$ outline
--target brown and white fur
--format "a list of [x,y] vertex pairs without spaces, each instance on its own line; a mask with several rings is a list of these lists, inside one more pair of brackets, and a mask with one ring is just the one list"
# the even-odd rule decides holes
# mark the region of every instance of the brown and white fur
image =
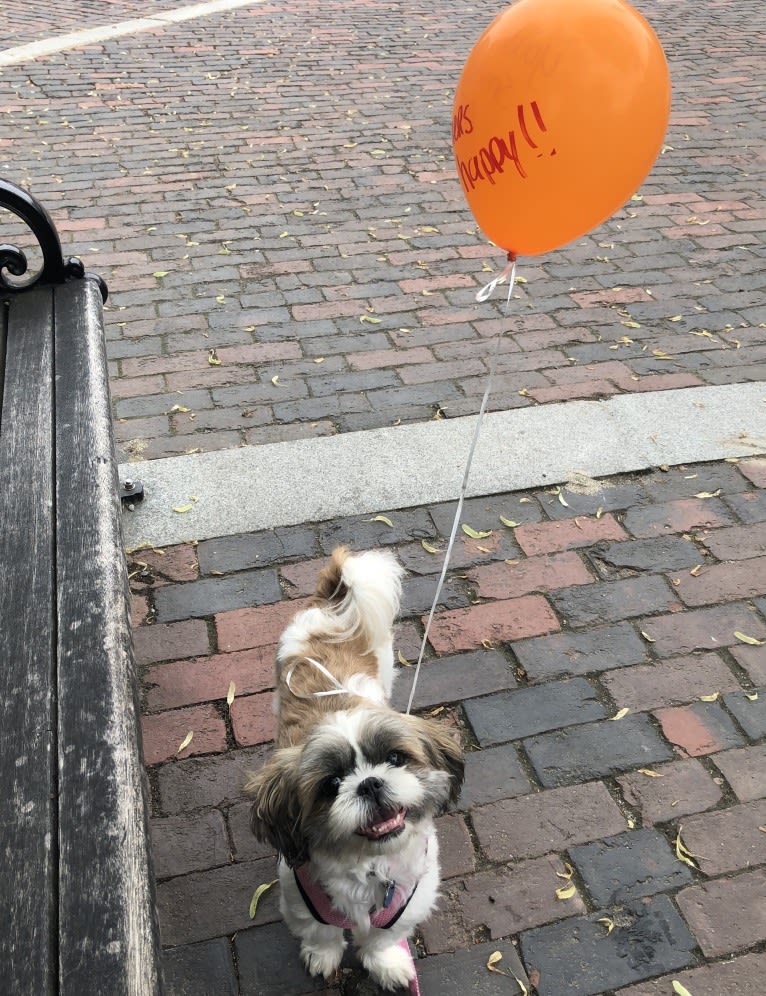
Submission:
[[[382,550],[353,555],[343,547],[334,550],[331,564],[320,573],[317,590],[308,607],[297,614],[281,636],[277,656],[277,745],[273,755],[245,787],[254,800],[251,821],[255,835],[272,843],[280,853],[281,911],[289,928],[300,939],[303,962],[312,975],[334,976],[345,949],[343,929],[316,921],[302,898],[291,869],[306,862],[335,909],[349,920],[362,963],[384,989],[398,989],[412,981],[415,967],[400,943],[432,909],[439,890],[438,846],[432,819],[458,796],[463,776],[463,754],[450,733],[433,721],[398,713],[389,706],[393,677],[392,625],[399,606],[402,571],[393,554]],[[373,905],[380,909],[387,886],[394,882],[411,898],[399,919],[385,930],[371,924],[369,912]],[[343,688],[342,693],[312,661],[321,663]],[[333,689],[339,694],[318,695]]]

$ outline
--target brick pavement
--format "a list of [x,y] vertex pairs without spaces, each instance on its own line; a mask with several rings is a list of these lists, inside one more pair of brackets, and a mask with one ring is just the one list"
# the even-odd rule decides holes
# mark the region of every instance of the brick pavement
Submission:
[[[668,995],[676,978],[696,996],[760,995],[766,962],[763,894],[766,872],[766,580],[761,569],[766,521],[766,457],[653,471],[603,481],[595,495],[564,487],[469,500],[462,521],[495,535],[476,540],[461,532],[415,698],[415,708],[449,725],[467,749],[467,779],[459,804],[439,821],[445,878],[441,905],[415,938],[424,994],[513,992],[516,983],[485,968],[493,950],[541,996]],[[302,603],[338,536],[365,536],[360,547],[391,546],[409,570],[394,647],[407,661],[415,658],[441,559],[421,545],[443,547],[452,505],[383,511],[393,524],[349,519],[133,553],[131,570],[159,903],[170,994],[258,993],[263,996],[366,992],[357,970],[346,967],[338,983],[313,986],[299,967],[296,944],[281,924],[274,893],[266,893],[252,922],[247,909],[256,886],[274,879],[275,857],[249,834],[243,775],[263,761],[273,736],[271,657],[279,631]],[[394,704],[405,704],[413,669],[401,666]],[[707,596],[706,580],[723,576],[727,583]],[[690,862],[677,858],[678,836],[691,856]],[[236,686],[231,708],[225,701],[230,682]],[[555,891],[572,884],[568,899]]]
[[[109,349],[121,460],[155,457],[474,413],[484,387],[489,336],[506,332],[491,406],[498,409],[620,393],[765,379],[766,375],[763,240],[766,209],[758,155],[764,139],[758,43],[765,35],[761,0],[722,0],[701,6],[688,0],[639,0],[666,47],[674,83],[673,113],[663,154],[638,196],[599,229],[558,252],[522,263],[513,317],[506,323],[496,304],[476,305],[474,291],[502,262],[477,231],[462,198],[451,158],[449,127],[453,88],[470,45],[500,5],[494,0],[445,0],[435,11],[408,0],[281,3],[272,1],[0,69],[0,168],[29,187],[53,212],[69,247],[107,277],[112,291],[108,316]],[[184,5],[176,1],[56,4],[4,3],[5,44]]]

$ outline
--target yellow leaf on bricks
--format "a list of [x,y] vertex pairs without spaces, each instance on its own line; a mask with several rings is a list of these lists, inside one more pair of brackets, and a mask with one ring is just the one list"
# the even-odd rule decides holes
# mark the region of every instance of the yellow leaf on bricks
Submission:
[[152,274],[156,278],[160,278],[164,277],[168,275],[168,271],[157,271]]
[[425,551],[431,554],[436,554],[440,552],[438,548],[430,544],[425,540],[421,540],[421,545]]
[[507,518],[501,515],[499,518],[502,524],[510,528],[515,528],[520,524],[513,520]]
[[461,526],[462,531],[472,539],[482,539],[492,535],[492,530],[482,531],[478,531],[464,523]]
[[393,522],[387,517],[381,514],[379,514],[366,521],[374,522],[378,521],[383,523],[393,529]]
[[755,692],[751,694],[745,693],[745,697],[750,701],[754,701],[758,700],[758,694],[759,693]]
[[707,702],[712,702],[716,701],[719,697],[720,693],[716,692],[708,695],[703,695],[699,696],[700,701]]
[[629,707],[624,707],[618,711],[615,715],[608,718],[613,721],[619,720],[625,717],[630,711]]
[[565,871],[563,872],[557,872],[555,873],[557,877],[570,881],[574,874],[574,870],[572,866],[567,862],[564,863]]
[[597,922],[601,923],[605,925],[607,930],[607,936],[611,933],[614,928],[615,924],[609,917],[605,916],[598,919]]
[[174,512],[181,514],[187,513],[192,510],[194,504],[189,504],[181,506],[175,507],[173,509]]
[[490,955],[485,967],[491,972],[498,974],[505,975],[506,973],[495,966],[502,960],[503,956],[500,951],[495,951]]
[[662,774],[648,768],[639,768],[638,771],[644,775],[648,777],[655,778],[659,778],[664,777]]
[[410,661],[403,655],[400,649],[397,654],[399,663],[403,666],[409,667],[413,666],[412,662]]
[[576,887],[574,883],[570,883],[572,884],[556,889],[556,898],[562,901],[570,899],[576,894]]
[[176,752],[177,754],[181,752],[188,747],[192,740],[194,735],[191,729],[184,738]]
[[621,322],[623,326],[636,329],[641,328],[641,324],[635,321],[631,320],[625,320]]
[[647,632],[643,631],[641,631],[641,635],[647,642],[652,643],[656,642],[656,640],[650,636]]
[[674,992],[679,996],[692,996],[688,989],[676,980],[672,980],[672,985]]
[[278,879],[270,882],[259,885],[255,891],[249,907],[249,915],[250,919],[254,919],[256,915],[258,905],[260,900],[264,893],[274,886],[277,883]]
[[271,383],[275,386],[283,386],[279,381],[279,375],[276,375],[271,378]]
[[716,497],[721,494],[721,489],[719,489],[714,492],[700,492],[695,494],[694,497],[704,499]]
[[698,564],[693,568],[689,572],[691,576],[697,577],[704,566],[702,564]]
[[359,318],[360,323],[364,323],[379,324],[383,319],[362,314]]
[[209,365],[217,366],[222,364],[222,361],[218,358],[217,353],[215,348],[210,348],[208,355],[208,361]]
[[231,681],[229,685],[226,698],[227,704],[230,707],[234,701],[236,688],[234,681]]
[[736,639],[748,645],[759,646],[766,644],[766,641],[760,640],[735,630],[734,635]]

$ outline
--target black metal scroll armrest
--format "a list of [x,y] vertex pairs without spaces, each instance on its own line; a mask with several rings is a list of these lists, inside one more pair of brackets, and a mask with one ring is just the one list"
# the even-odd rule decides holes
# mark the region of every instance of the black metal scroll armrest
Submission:
[[24,189],[0,177],[0,206],[8,209],[26,223],[39,243],[43,258],[43,265],[39,272],[24,284],[9,281],[7,276],[20,277],[27,273],[27,260],[23,251],[14,245],[0,244],[0,292],[20,292],[36,284],[51,285],[61,284],[71,279],[91,278],[98,282],[103,302],[106,302],[108,292],[106,284],[102,278],[94,274],[86,273],[80,259],[76,257],[64,258],[58,233],[52,220],[46,209]]

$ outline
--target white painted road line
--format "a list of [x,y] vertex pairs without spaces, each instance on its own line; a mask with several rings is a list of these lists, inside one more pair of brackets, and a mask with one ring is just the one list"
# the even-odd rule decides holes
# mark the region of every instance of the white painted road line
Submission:
[[34,60],[40,57],[99,43],[124,36],[136,34],[203,17],[244,7],[261,5],[265,0],[209,0],[209,1],[154,14],[147,17],[133,19],[51,37],[34,42],[0,51],[0,67],[10,66]]
[[[145,487],[146,499],[122,518],[126,544],[130,548],[143,542],[164,545],[362,514],[369,514],[457,499],[476,416],[121,465],[120,478],[138,477]],[[598,478],[660,466],[766,454],[766,383],[749,383],[617,396],[605,401],[577,401],[487,414],[468,483],[470,495],[487,495],[564,483],[574,469]],[[188,512],[173,511],[191,505]]]

